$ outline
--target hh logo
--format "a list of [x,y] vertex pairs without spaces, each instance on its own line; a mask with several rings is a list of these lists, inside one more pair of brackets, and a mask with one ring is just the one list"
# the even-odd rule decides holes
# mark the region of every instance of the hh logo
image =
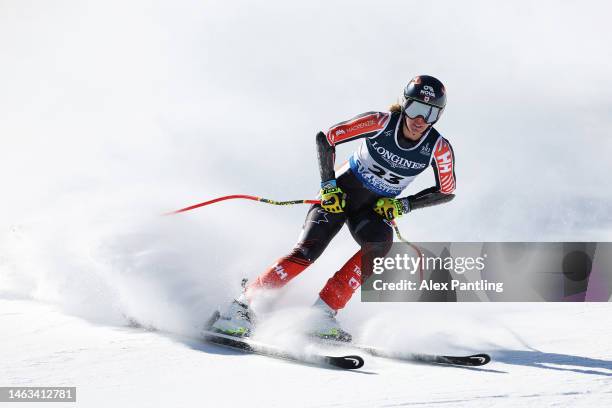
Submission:
[[436,158],[438,164],[439,172],[442,173],[452,172],[452,167],[451,152],[447,150],[447,151],[442,154],[438,154]]
[[280,264],[276,264],[273,268],[275,272],[279,277],[282,280],[286,279],[288,276],[288,275],[284,269]]
[[448,144],[443,140],[442,140],[439,146],[436,150],[435,157],[438,167],[439,173],[445,173],[452,172],[453,168],[452,157],[452,152]]

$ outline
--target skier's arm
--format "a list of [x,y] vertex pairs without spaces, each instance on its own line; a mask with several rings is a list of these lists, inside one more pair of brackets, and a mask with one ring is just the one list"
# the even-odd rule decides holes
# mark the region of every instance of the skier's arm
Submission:
[[407,197],[403,199],[409,206],[410,211],[418,209],[437,205],[451,201],[455,196],[453,193],[456,187],[456,178],[454,170],[455,164],[455,157],[450,143],[442,137],[435,149],[431,164],[434,171],[436,182],[436,186],[423,190],[416,194]]
[[387,112],[368,112],[357,116],[347,121],[338,123],[330,128],[327,133],[327,141],[332,146],[357,139],[375,136],[383,130],[389,121],[391,114]]
[[335,147],[329,144],[324,133],[320,132],[316,135],[317,153],[321,180],[320,203],[324,211],[334,213],[338,213],[342,212],[346,204],[346,194],[336,184],[334,168],[335,151]]
[[434,154],[431,163],[433,168],[436,181],[436,185],[413,195],[397,199],[387,197],[383,197],[378,200],[373,208],[376,213],[390,220],[397,218],[414,210],[437,205],[451,201],[456,196],[453,194],[456,184],[456,180],[454,170],[454,156],[452,148],[446,139],[441,138],[434,148]]
[[376,112],[368,112],[357,116],[347,121],[341,122],[331,127],[326,134],[322,132],[317,133],[316,137],[317,153],[322,184],[330,180],[335,179],[334,165],[335,159],[335,145],[362,138],[375,136],[384,129],[390,117],[390,113]]
[[441,204],[451,201],[456,196],[453,194],[445,194],[440,192],[437,187],[431,187],[420,192],[414,195],[409,196],[404,199],[408,204],[411,211],[416,209],[420,209]]
[[316,136],[317,154],[322,185],[326,182],[335,178],[334,168],[335,156],[335,147],[328,143],[326,136],[323,132],[319,132]]

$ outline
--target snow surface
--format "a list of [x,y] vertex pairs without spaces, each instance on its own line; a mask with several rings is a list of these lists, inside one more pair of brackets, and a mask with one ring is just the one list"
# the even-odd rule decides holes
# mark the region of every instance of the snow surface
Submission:
[[[126,406],[143,407],[241,406],[354,407],[447,406],[457,407],[524,406],[544,407],[551,406],[603,407],[612,405],[612,366],[610,304],[524,304],[519,307],[500,304],[453,305],[454,320],[459,319],[471,308],[485,308],[496,319],[485,323],[464,321],[460,333],[470,334],[469,339],[455,338],[450,329],[429,324],[427,337],[417,327],[422,349],[427,349],[426,341],[447,343],[447,349],[456,348],[448,343],[457,342],[456,351],[472,349],[491,352],[494,361],[481,368],[444,367],[398,362],[364,355],[367,364],[360,370],[351,372],[302,365],[255,355],[249,355],[198,342],[188,337],[92,323],[63,313],[53,306],[27,300],[3,299],[0,303],[0,362],[0,384],[10,386],[77,386],[77,406],[90,407]],[[378,339],[393,337],[393,333],[373,332],[368,337]],[[434,307],[433,315],[444,321],[444,308]],[[402,349],[400,337],[393,338],[395,349]],[[389,326],[390,319],[371,323]],[[405,309],[425,309],[420,305],[408,305]]]

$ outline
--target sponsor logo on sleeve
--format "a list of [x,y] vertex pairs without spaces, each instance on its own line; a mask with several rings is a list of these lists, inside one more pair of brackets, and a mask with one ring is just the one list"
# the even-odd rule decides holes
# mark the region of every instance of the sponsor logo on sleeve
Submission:
[[455,189],[455,180],[453,172],[452,152],[451,152],[450,148],[446,142],[442,141],[437,149],[436,148],[435,158],[440,176],[441,192],[446,193],[452,193]]
[[446,150],[441,152],[439,150],[436,155],[436,159],[438,166],[439,171],[441,174],[444,173],[452,172],[452,156],[450,150],[447,148]]
[[375,118],[374,118],[363,121],[360,121],[356,123],[342,126],[342,128],[335,130],[334,134],[337,137],[344,135],[347,136],[351,134],[357,135],[369,131],[376,131],[379,127]]

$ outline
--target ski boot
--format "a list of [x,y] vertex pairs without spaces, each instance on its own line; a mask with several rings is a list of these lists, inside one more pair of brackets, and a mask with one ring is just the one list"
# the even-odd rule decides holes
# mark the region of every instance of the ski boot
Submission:
[[[216,312],[211,318],[207,327],[211,331],[233,336],[242,337],[247,337],[251,335],[254,324],[254,312],[249,308],[248,301],[243,291],[240,297],[232,301],[224,310]],[[242,286],[246,288],[246,279],[243,279]]]
[[352,335],[343,329],[335,318],[337,311],[332,309],[319,298],[315,303],[313,307],[316,311],[318,316],[314,324],[314,328],[310,333],[313,337],[325,340],[350,343],[352,340]]

